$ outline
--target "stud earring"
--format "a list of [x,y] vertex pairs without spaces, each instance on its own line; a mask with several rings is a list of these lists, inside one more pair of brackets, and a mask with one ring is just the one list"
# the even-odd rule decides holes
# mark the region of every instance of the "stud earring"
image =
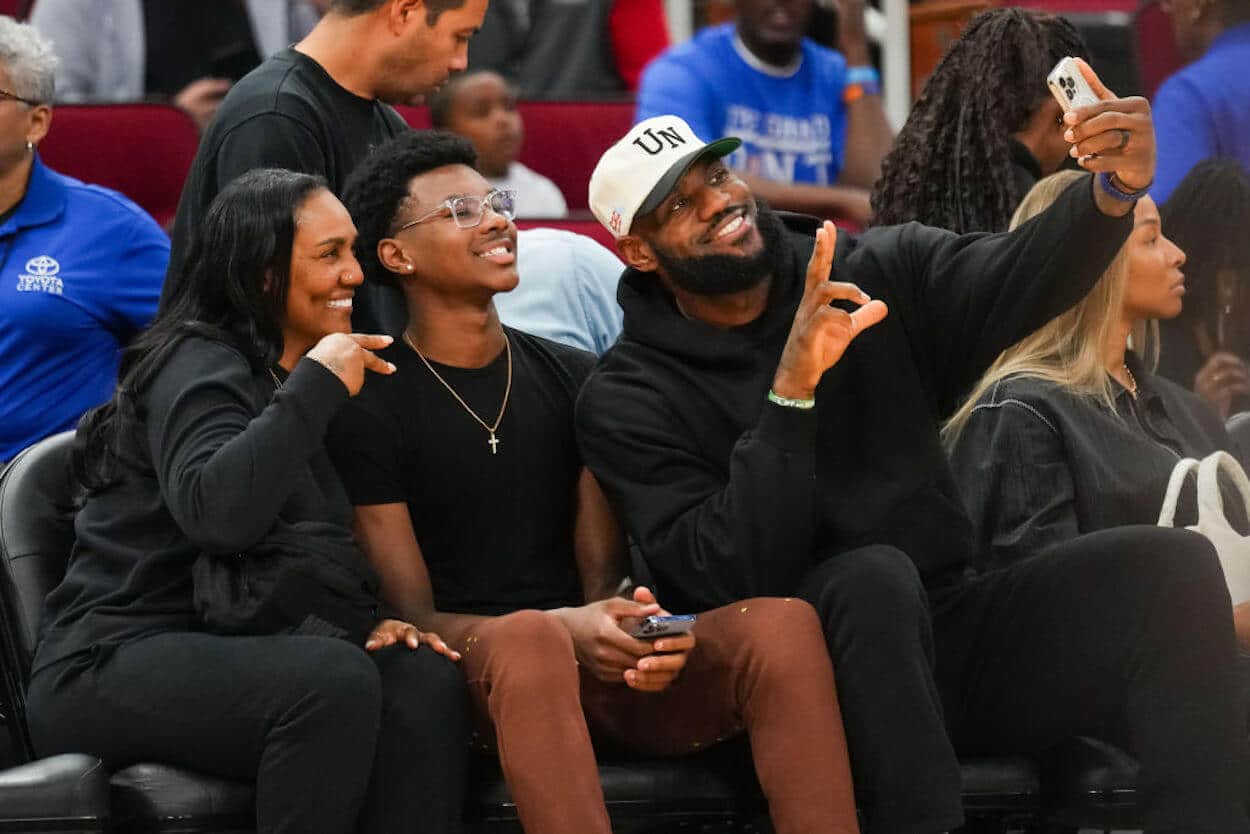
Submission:
[[414,268],[413,264],[409,264],[411,263],[405,265],[405,270],[409,272],[411,272]]
[[35,147],[34,143],[31,141],[27,141],[26,143],[26,147],[28,151],[32,151],[36,148]]

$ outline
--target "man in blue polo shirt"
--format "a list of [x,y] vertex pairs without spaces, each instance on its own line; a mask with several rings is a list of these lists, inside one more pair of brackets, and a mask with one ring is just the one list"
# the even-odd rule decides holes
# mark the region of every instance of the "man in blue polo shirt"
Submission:
[[635,122],[666,114],[680,115],[699,136],[733,135],[742,139],[742,146],[727,159],[755,192],[775,207],[866,224],[870,216],[867,191],[880,175],[881,160],[894,142],[882,105],[879,74],[871,65],[863,23],[863,0],[840,0],[839,51],[828,49],[803,36],[814,10],[814,0],[736,0],[737,21],[703,30],[692,39],[665,52],[647,67],[640,82]]
[[44,165],[35,150],[50,126],[56,57],[31,27],[0,16],[0,358],[0,462],[9,460],[25,447],[49,435],[74,427],[84,411],[108,399],[115,387],[120,350],[152,319],[168,262],[169,238],[143,210],[120,194],[58,174]]
[[1162,204],[1190,170],[1204,159],[1220,157],[1236,159],[1250,173],[1250,0],[1171,0],[1167,7],[1172,18],[1174,31],[1181,53],[1192,62],[1167,79],[1157,91],[1153,104],[1158,151],[1156,180],[1150,196]]

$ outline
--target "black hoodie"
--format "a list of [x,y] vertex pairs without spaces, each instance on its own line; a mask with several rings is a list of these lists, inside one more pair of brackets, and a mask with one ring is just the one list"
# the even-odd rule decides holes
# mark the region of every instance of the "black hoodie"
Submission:
[[578,399],[577,428],[585,459],[623,518],[654,575],[660,598],[671,611],[699,611],[752,596],[793,594],[800,577],[821,558],[866,544],[892,544],[910,555],[930,590],[956,584],[966,575],[973,544],[972,530],[938,438],[938,425],[1000,352],[1079,300],[1096,282],[1132,230],[1132,216],[1109,218],[1094,203],[1090,176],[1070,186],[1051,209],[1011,233],[958,235],[917,224],[873,229],[858,237],[839,232],[832,275],[853,282],[890,307],[886,320],[859,335],[817,388],[815,410],[803,411],[771,404],[766,399],[801,296],[817,225],[811,218],[789,217],[765,314],[743,327],[722,329],[683,317],[655,275],[627,270],[617,294],[624,311],[624,334],[593,372]]

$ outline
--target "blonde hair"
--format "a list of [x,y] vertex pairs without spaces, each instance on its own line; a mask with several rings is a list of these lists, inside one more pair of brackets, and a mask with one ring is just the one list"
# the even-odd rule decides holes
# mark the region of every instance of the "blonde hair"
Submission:
[[[1128,266],[1127,245],[1122,247],[1089,293],[1073,307],[1001,353],[974,387],[965,402],[944,424],[941,433],[944,445],[951,451],[979,402],[997,383],[1011,376],[1025,376],[1043,380],[1104,405],[1114,414],[1115,388],[1105,366],[1104,351],[1121,316]],[[1061,171],[1038,182],[1025,197],[1012,217],[1010,228],[1014,229],[1049,208],[1067,188],[1085,175],[1077,171]],[[1157,359],[1157,321],[1135,328],[1130,342],[1143,353],[1148,353],[1151,366]]]

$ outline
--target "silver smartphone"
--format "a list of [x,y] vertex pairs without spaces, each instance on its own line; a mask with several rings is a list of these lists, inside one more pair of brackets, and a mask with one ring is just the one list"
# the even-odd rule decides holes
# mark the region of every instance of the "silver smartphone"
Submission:
[[1086,80],[1074,58],[1067,56],[1060,60],[1047,78],[1047,86],[1065,112],[1073,109],[1098,103],[1100,100]]
[[645,640],[653,640],[663,637],[684,634],[690,631],[696,620],[696,615],[680,615],[658,616],[654,615],[643,618],[629,633],[633,638]]

